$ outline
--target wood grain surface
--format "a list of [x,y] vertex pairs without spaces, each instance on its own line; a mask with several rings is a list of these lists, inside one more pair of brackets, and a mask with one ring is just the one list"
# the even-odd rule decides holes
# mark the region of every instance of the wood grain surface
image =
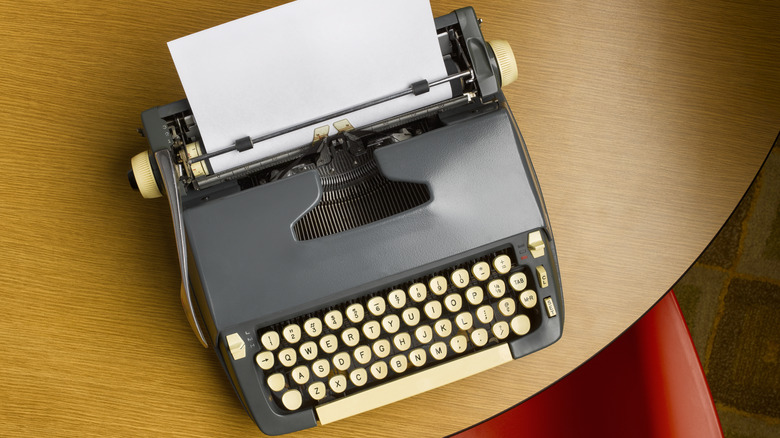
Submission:
[[[0,436],[261,436],[242,408],[212,351],[201,348],[190,330],[179,304],[179,274],[169,212],[164,199],[146,201],[128,187],[126,176],[130,157],[148,146],[136,132],[142,110],[185,97],[165,42],[279,4],[270,0],[218,2],[203,0],[113,2],[82,0],[0,1],[0,360]],[[564,338],[548,349],[451,385],[335,424],[302,432],[299,436],[440,436],[457,431],[512,406],[560,378],[608,344],[657,301],[698,256],[734,208],[760,166],[780,126],[780,4],[772,1],[473,1],[487,39],[509,39],[516,54],[521,78],[504,90],[530,151],[543,191],[556,238],[566,305]],[[470,3],[434,0],[432,6],[437,17]]]

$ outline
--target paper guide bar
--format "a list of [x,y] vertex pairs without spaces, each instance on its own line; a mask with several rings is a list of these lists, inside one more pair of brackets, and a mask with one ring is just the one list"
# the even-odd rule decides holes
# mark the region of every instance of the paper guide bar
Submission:
[[436,86],[466,77],[474,78],[472,70],[467,70],[461,72],[455,73],[429,83],[426,79],[412,84],[405,90],[373,100],[311,120],[265,135],[251,139],[247,137],[238,140],[230,147],[213,152],[190,158],[187,163],[191,165],[195,163],[221,155],[228,152],[238,151],[242,152],[246,150],[251,149],[254,144],[310,126],[350,113],[411,94],[418,95],[429,91],[430,88]]

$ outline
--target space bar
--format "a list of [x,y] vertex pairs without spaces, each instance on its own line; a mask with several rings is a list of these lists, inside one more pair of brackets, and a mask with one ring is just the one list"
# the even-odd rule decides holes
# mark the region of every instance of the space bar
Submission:
[[424,392],[470,376],[507,362],[513,360],[507,344],[503,344],[436,366],[432,367],[405,377],[316,407],[315,410],[321,424],[326,424],[383,406]]

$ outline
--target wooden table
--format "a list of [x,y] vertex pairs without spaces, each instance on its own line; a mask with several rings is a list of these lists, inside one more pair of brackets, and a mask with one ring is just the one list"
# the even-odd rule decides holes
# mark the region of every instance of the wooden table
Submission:
[[[110,2],[89,0],[24,2],[1,0],[0,5],[0,201],[0,436],[255,436],[260,434],[242,409],[213,353],[197,344],[179,305],[179,270],[166,200],[146,201],[129,189],[125,175],[130,157],[148,146],[136,132],[141,110],[185,97],[165,42],[276,5],[276,0],[216,2],[208,0]],[[546,350],[482,374],[366,414],[299,434],[340,436],[355,435],[436,436],[454,432],[516,404],[563,376],[604,347],[651,307],[701,253],[748,188],[780,127],[780,5],[757,1],[742,5],[719,1],[665,2],[491,1],[472,1],[488,39],[509,39],[517,56],[521,78],[505,91],[527,143],[541,183],[557,241],[567,312],[563,339]],[[434,15],[441,15],[469,3],[434,0]]]

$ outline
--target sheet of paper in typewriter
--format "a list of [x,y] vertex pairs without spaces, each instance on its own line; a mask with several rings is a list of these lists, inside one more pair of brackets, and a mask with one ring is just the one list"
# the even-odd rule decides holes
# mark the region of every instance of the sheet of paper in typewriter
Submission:
[[[407,89],[414,82],[424,79],[431,81],[447,77],[428,0],[395,0],[386,2],[359,0],[299,0],[169,42],[169,48],[208,152],[213,152],[232,146],[237,139],[248,136],[255,138]],[[448,86],[444,85],[418,96],[409,95],[258,143],[250,151],[226,153],[210,160],[214,171],[218,172],[304,145],[312,140],[314,127],[331,124],[330,133],[335,133],[332,122],[346,118],[357,127],[453,97]]]

